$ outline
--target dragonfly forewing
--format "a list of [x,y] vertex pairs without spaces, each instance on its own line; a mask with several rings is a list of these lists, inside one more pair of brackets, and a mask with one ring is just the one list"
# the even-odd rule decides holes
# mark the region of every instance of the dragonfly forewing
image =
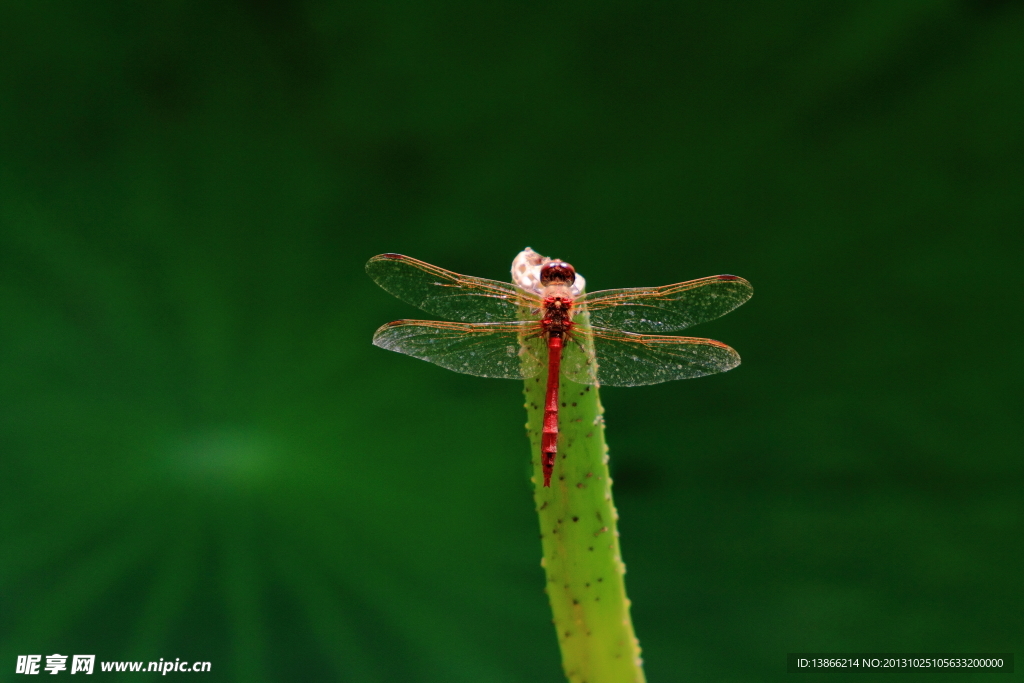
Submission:
[[586,295],[579,301],[589,309],[591,322],[594,326],[637,333],[661,333],[681,330],[722,316],[746,302],[752,295],[753,289],[749,282],[739,276],[719,275],[681,283],[659,287],[606,290]]
[[563,366],[563,374],[571,380],[589,385],[596,379],[600,384],[610,386],[637,386],[655,384],[667,381],[698,377],[726,371],[740,365],[740,356],[734,349],[720,342],[710,339],[638,334],[595,328],[588,333],[593,339],[596,352],[596,363],[584,354],[577,355],[578,361]]
[[375,332],[373,339],[374,345],[427,361],[452,371],[476,376],[494,378],[521,379],[535,376],[543,370],[543,347],[536,344],[538,323],[525,322],[472,324],[435,321],[401,320],[384,325]]
[[451,320],[482,323],[515,321],[520,319],[519,308],[538,308],[540,304],[537,297],[509,283],[461,275],[406,256],[395,254],[383,254],[371,258],[366,265],[366,271],[377,284],[396,297],[429,313]]

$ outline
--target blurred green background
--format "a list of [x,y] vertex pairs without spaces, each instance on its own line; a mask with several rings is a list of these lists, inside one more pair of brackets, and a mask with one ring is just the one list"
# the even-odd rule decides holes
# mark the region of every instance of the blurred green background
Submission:
[[574,263],[593,290],[667,283],[732,272],[754,283],[755,298],[732,315],[692,331],[734,345],[745,363],[726,375],[643,388],[603,390],[629,594],[650,681],[784,681],[787,651],[1022,652],[1022,295],[1018,279],[1024,236],[1024,8],[1017,2],[572,3],[175,2],[3,3],[0,28],[0,680],[12,679],[17,654],[94,653],[99,660],[211,660],[209,681],[562,681],[540,562],[520,383],[463,376],[369,345],[379,324],[424,314],[380,291],[362,272],[368,256],[398,251],[462,273],[507,280],[511,260],[525,245]]

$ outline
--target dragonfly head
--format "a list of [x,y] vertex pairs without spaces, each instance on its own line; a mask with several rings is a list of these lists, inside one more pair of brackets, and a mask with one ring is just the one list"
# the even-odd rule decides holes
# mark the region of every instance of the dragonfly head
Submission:
[[576,277],[575,271],[571,265],[563,261],[554,260],[549,262],[542,266],[540,273],[540,281],[542,285],[546,286],[554,284],[572,285]]

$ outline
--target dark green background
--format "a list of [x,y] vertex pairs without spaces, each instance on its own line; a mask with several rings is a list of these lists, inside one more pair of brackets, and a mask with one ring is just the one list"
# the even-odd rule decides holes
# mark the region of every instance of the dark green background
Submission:
[[724,272],[749,278],[757,295],[737,312],[693,331],[728,342],[745,358],[739,370],[702,380],[603,391],[632,610],[650,681],[784,681],[787,651],[1024,652],[1021,295],[1024,200],[1024,12],[1019,2],[523,3],[4,2],[0,30],[0,680],[12,679],[17,654],[94,653],[101,660],[211,660],[210,681],[561,681],[559,658],[542,583],[520,383],[461,376],[369,345],[380,323],[423,314],[380,291],[362,272],[368,256],[392,250],[473,275],[507,280],[511,258],[526,245],[574,263],[593,290],[669,283]]

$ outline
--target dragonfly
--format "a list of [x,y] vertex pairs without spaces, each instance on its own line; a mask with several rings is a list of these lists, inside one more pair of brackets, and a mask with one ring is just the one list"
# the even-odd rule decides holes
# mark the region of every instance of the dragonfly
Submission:
[[[516,277],[524,286],[455,273],[402,254],[387,253],[371,257],[365,270],[379,286],[399,299],[446,321],[399,320],[382,325],[373,336],[373,345],[424,360],[456,372],[488,378],[531,379],[547,373],[541,446],[544,486],[549,487],[557,455],[559,388],[562,377],[583,385],[640,386],[728,371],[740,364],[740,355],[728,345],[711,339],[663,335],[723,316],[748,300],[754,292],[750,282],[736,275],[718,275],[665,286],[607,290],[581,294],[575,269],[565,261],[541,257],[528,248],[523,254],[532,255],[540,273],[531,281]],[[583,353],[562,354],[567,345],[578,347]]]

